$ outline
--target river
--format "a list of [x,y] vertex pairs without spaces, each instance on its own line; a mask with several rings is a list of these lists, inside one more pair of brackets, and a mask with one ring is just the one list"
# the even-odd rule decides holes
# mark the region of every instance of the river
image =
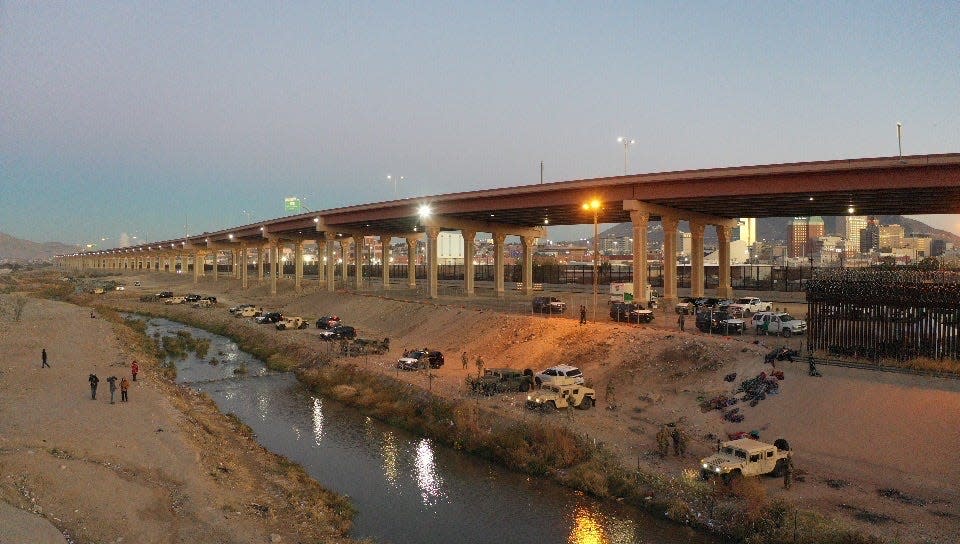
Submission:
[[[233,413],[253,429],[260,444],[304,466],[307,472],[326,488],[348,496],[358,512],[350,535],[355,538],[370,538],[381,544],[483,543],[656,544],[716,544],[718,540],[611,501],[600,501],[545,480],[516,474],[491,463],[445,448],[429,440],[388,426],[307,390],[289,373],[272,373],[258,359],[240,350],[232,340],[166,319],[150,318],[146,334],[168,335],[184,329],[196,337],[210,339],[211,347],[203,360],[192,354],[177,362],[177,381],[208,393],[224,413]],[[242,366],[248,371],[243,375],[233,372]]]

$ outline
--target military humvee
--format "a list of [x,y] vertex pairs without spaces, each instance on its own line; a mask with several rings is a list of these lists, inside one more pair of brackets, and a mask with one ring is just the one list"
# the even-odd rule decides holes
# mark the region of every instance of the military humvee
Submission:
[[591,408],[595,403],[595,391],[583,385],[579,385],[571,378],[560,378],[548,384],[544,384],[541,390],[533,395],[528,395],[526,403],[527,408],[551,411],[572,406],[584,410]]
[[467,377],[467,383],[473,392],[488,395],[492,395],[500,393],[517,391],[526,392],[532,388],[532,370],[521,371],[516,369],[506,368],[493,368],[484,370],[484,374],[481,378]]
[[285,316],[275,325],[277,330],[296,329],[303,329],[308,327],[309,325],[302,317],[296,316]]
[[717,476],[722,477],[725,481],[742,476],[755,476],[765,474],[770,474],[774,476],[781,476],[787,465],[790,453],[787,440],[779,439],[772,445],[749,438],[743,438],[736,440],[723,442],[718,453],[701,460],[701,476],[705,479]]

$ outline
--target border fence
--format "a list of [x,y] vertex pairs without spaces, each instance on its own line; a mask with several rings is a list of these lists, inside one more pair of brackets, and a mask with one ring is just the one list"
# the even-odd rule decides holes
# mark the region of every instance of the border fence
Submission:
[[808,344],[811,350],[821,350],[832,356],[861,358],[878,363],[885,361],[904,363],[920,358],[957,361],[960,357],[960,272],[940,271],[858,269],[821,269],[807,284],[808,322]]

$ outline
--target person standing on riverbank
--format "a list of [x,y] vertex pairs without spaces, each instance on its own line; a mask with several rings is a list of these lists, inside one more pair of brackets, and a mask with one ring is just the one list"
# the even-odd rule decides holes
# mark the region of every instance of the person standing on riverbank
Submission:
[[42,365],[41,363],[41,368],[50,368],[50,366],[47,361],[47,354],[44,347],[43,349],[42,347],[41,355]]
[[114,405],[114,397],[117,386],[116,385],[117,378],[114,376],[110,376],[107,380],[109,385],[110,397],[110,403]]
[[121,391],[121,402],[128,402],[128,391],[130,383],[125,377],[121,379],[120,387]]
[[91,399],[96,401],[96,393],[99,381],[99,378],[94,374],[90,374],[88,380],[90,385],[91,391]]
[[137,375],[139,371],[139,366],[136,360],[134,360],[131,364],[132,381],[136,382],[137,380]]
[[469,361],[468,353],[465,351],[461,353],[461,358],[463,370],[467,370]]

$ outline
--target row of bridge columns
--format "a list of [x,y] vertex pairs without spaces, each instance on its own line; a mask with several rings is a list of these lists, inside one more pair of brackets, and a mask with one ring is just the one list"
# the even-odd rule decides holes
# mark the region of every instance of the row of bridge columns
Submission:
[[[624,201],[624,209],[629,210],[634,239],[633,272],[635,292],[639,300],[650,300],[647,286],[649,282],[646,255],[648,225],[653,215],[660,218],[664,233],[663,252],[667,257],[663,265],[664,302],[668,304],[677,300],[677,238],[679,220],[689,220],[691,233],[691,296],[698,297],[704,295],[704,233],[707,226],[715,226],[719,245],[719,284],[717,296],[731,298],[733,293],[730,283],[730,248],[732,220],[689,214],[685,217],[673,210],[636,201]],[[208,255],[213,255],[212,281],[219,281],[219,252],[228,252],[231,256],[231,276],[241,282],[243,290],[249,288],[248,269],[251,249],[256,251],[257,284],[262,284],[265,278],[265,265],[269,263],[270,293],[276,295],[278,279],[282,277],[281,246],[292,243],[294,247],[294,290],[303,291],[303,250],[305,241],[301,239],[288,240],[268,235],[266,243],[233,242],[163,251],[156,255],[117,256],[83,256],[69,257],[68,265],[77,268],[111,268],[175,272],[178,256],[182,273],[187,271],[188,259],[193,260],[193,282],[197,284],[205,273],[204,264]],[[352,288],[362,289],[361,265],[364,235],[340,236],[330,232],[322,232],[313,241],[317,244],[318,286],[333,292],[335,288],[335,268],[339,249],[343,282],[348,282],[348,254],[358,264]],[[425,241],[427,266],[427,293],[430,298],[438,298],[438,237],[442,227],[426,226],[422,234],[406,235],[408,260],[407,287],[416,288],[416,245],[421,238]],[[460,229],[464,240],[464,291],[467,296],[474,296],[474,265],[476,228],[465,227]],[[528,295],[532,293],[533,283],[532,261],[538,231],[528,231],[520,236],[523,250],[522,291]],[[494,248],[494,291],[499,297],[504,294],[504,259],[506,232],[491,232]],[[389,250],[394,235],[380,235],[382,254],[382,279],[384,290],[390,286]]]

